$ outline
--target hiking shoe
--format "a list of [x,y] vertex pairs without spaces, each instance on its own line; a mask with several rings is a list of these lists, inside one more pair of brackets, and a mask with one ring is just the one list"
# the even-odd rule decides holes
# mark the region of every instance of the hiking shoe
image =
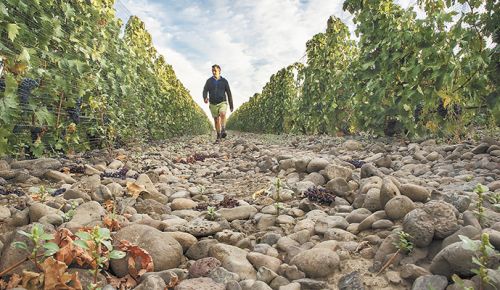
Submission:
[[217,137],[214,143],[215,144],[217,144],[221,142],[221,138],[219,137]]
[[227,134],[225,131],[222,131],[221,133],[221,137],[224,138],[226,138]]

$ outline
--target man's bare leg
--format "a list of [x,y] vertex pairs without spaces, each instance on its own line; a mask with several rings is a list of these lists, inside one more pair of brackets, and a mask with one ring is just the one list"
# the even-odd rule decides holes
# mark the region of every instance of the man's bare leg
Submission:
[[219,140],[221,135],[221,126],[220,117],[215,117],[217,118],[214,118],[215,127],[217,134],[217,140]]
[[221,112],[220,115],[221,134],[221,137],[224,138],[226,137],[225,127],[226,121],[226,116],[225,112]]

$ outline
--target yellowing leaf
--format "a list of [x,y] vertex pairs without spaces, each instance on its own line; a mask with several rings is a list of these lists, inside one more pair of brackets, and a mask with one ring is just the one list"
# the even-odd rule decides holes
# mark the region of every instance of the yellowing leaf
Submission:
[[17,60],[24,63],[28,63],[30,60],[30,55],[27,49],[25,48],[23,48],[23,49],[19,55],[18,54]]
[[9,23],[11,24],[7,24],[7,28],[8,38],[13,42],[17,36],[19,32],[19,28],[20,28],[17,24],[13,23]]
[[127,189],[131,196],[135,198],[139,197],[140,194],[144,191],[146,191],[144,186],[143,185],[139,185],[133,182],[127,182]]
[[441,90],[437,92],[438,96],[442,99],[443,103],[443,107],[446,108],[451,104],[454,99],[455,99],[453,95],[451,95],[444,91]]

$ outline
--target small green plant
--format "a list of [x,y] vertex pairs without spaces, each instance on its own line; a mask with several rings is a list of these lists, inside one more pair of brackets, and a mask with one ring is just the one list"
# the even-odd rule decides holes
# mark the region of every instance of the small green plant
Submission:
[[198,185],[198,190],[201,195],[203,195],[206,190],[206,187],[202,185]]
[[456,285],[457,285],[462,288],[460,289],[467,290],[474,290],[474,288],[472,287],[467,287],[466,288],[465,283],[457,274],[453,274],[452,277],[452,279]]
[[281,195],[280,197],[282,186],[282,182],[280,178],[277,178],[275,183],[276,191],[276,202],[281,202]]
[[92,264],[94,268],[90,270],[93,275],[93,282],[89,288],[93,290],[100,289],[96,286],[98,285],[97,276],[100,271],[106,266],[110,259],[120,259],[125,256],[125,252],[116,250],[114,250],[111,242],[111,238],[109,229],[96,226],[88,232],[84,231],[78,231],[75,235],[81,239],[73,241],[76,245],[88,251],[92,258]]
[[278,202],[276,202],[275,201],[274,206],[276,210],[276,215],[278,216],[280,215],[280,211],[285,208],[283,207],[282,203]]
[[411,238],[410,234],[407,233],[403,231],[400,231],[399,234],[399,240],[395,243],[394,244],[398,250],[399,250],[403,251],[407,253],[412,252],[414,248],[414,244],[409,240]]
[[212,206],[208,206],[210,207],[207,207],[207,218],[212,221],[216,219],[216,208]]
[[[40,270],[40,264],[43,260],[44,257],[48,257],[54,255],[59,249],[58,245],[52,242],[47,242],[54,239],[53,235],[45,232],[43,228],[40,224],[35,224],[32,228],[30,233],[20,230],[17,232],[29,238],[34,244],[33,248],[30,253],[28,246],[25,242],[14,242],[13,245],[14,247],[22,249],[29,253],[29,258],[35,265]],[[42,256],[42,261],[37,260]]]
[[488,201],[491,203],[496,211],[500,211],[500,193],[498,192],[493,192],[487,196]]
[[396,257],[401,253],[407,253],[412,252],[414,248],[414,244],[410,241],[411,235],[403,231],[399,231],[398,236],[398,240],[392,244],[397,248],[397,250],[387,261],[381,268],[377,274],[378,275],[392,264]]
[[33,200],[39,201],[41,202],[45,202],[49,196],[49,191],[45,188],[46,187],[42,185],[38,187],[31,187],[29,191],[33,194],[32,195]]
[[483,286],[490,283],[490,278],[488,275],[488,269],[487,265],[490,258],[498,255],[498,252],[496,252],[494,247],[490,244],[488,233],[482,233],[480,243],[462,235],[459,236],[463,243],[463,247],[468,250],[472,251],[476,253],[471,260],[480,268],[476,269],[472,269],[471,271],[476,274],[480,277],[480,289],[483,289]]
[[65,222],[70,221],[72,219],[76,212],[76,208],[78,207],[78,202],[73,200],[70,205],[71,205],[71,209],[70,209],[62,214],[62,217]]
[[476,210],[475,212],[478,218],[479,224],[483,224],[485,216],[484,212],[485,210],[484,206],[483,205],[485,196],[482,194],[489,190],[487,187],[479,183],[474,189],[474,193],[478,194],[478,199],[476,205]]

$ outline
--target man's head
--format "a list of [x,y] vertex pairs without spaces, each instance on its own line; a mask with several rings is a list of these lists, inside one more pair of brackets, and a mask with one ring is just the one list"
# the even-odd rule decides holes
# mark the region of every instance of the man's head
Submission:
[[214,77],[218,79],[220,76],[220,72],[221,70],[219,65],[215,64],[213,65],[212,66],[212,73]]

